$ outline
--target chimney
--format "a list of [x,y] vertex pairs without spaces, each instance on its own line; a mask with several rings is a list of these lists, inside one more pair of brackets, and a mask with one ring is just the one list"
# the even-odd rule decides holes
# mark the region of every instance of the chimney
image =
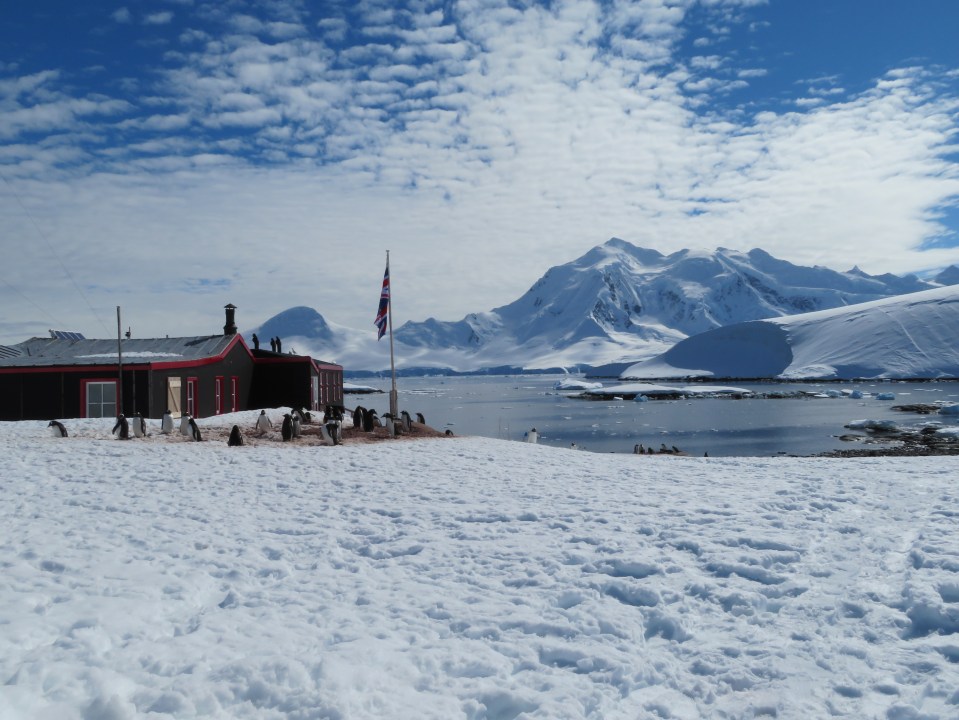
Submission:
[[237,327],[235,323],[235,313],[236,307],[232,304],[227,304],[224,308],[225,310],[226,322],[223,329],[224,331],[224,335],[233,335],[237,333]]

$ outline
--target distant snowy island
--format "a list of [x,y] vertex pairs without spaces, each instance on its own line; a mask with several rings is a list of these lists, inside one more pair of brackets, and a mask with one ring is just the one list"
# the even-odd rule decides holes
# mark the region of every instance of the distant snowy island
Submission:
[[805,379],[906,378],[918,379],[957,378],[959,372],[959,286],[951,286],[851,306],[789,317],[734,324],[690,337],[657,357],[631,366],[622,373],[622,379],[654,379],[686,377]]
[[[523,296],[510,304],[452,322],[431,319],[405,322],[394,334],[399,373],[514,373],[548,369],[598,371],[605,375],[644,378],[683,375],[740,378],[956,377],[953,346],[949,332],[935,333],[935,326],[950,328],[951,309],[942,307],[943,317],[910,315],[905,319],[912,324],[931,322],[931,329],[913,334],[894,333],[888,323],[879,337],[872,337],[864,324],[879,322],[856,314],[819,326],[820,312],[844,311],[866,303],[907,297],[917,292],[941,290],[948,294],[959,273],[953,266],[926,281],[913,276],[869,275],[856,268],[843,273],[820,267],[798,267],[756,248],[746,253],[720,248],[713,251],[685,250],[666,255],[614,238],[572,262],[550,268]],[[379,373],[390,366],[387,344],[376,342],[374,328],[358,330],[327,322],[314,308],[292,307],[243,334],[284,338],[284,346],[344,365],[347,373]],[[854,345],[844,341],[845,328],[859,339]]]

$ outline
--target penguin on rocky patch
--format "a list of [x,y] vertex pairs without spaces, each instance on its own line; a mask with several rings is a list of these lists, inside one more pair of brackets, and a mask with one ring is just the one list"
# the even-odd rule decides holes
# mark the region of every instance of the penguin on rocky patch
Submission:
[[288,413],[283,415],[283,420],[281,428],[282,441],[289,441],[293,439],[293,424],[291,415]]
[[55,420],[51,420],[48,425],[51,430],[51,434],[55,437],[61,438],[62,437],[68,437],[68,432],[64,425],[59,421]]
[[400,412],[401,417],[401,427],[404,432],[409,433],[411,430],[411,425],[412,421],[410,415],[407,411],[404,410]]
[[370,412],[371,418],[371,423],[373,428],[383,427],[383,423],[374,409]]
[[172,433],[174,429],[174,421],[170,410],[166,408],[161,421],[161,433],[166,434]]
[[238,425],[233,425],[228,441],[228,446],[233,447],[241,446],[245,443],[239,429]]
[[417,411],[416,415],[416,419],[418,423],[425,425],[426,423],[425,418],[423,414]]
[[112,430],[112,434],[116,435],[118,439],[124,440],[129,439],[129,423],[122,413],[117,416],[117,420]]
[[394,421],[392,417],[387,413],[385,421],[385,425],[387,430],[390,437],[396,437],[396,426]]
[[273,425],[271,419],[266,414],[265,410],[261,410],[261,412],[257,419],[256,428],[257,433],[261,435],[273,429]]
[[449,437],[453,437],[455,435],[454,434],[450,429],[446,429],[445,431],[445,435]]
[[340,430],[341,424],[337,419],[322,426],[326,431],[331,440],[333,445],[340,445]]
[[363,416],[365,412],[365,408],[358,405],[354,410],[352,415],[353,427],[358,429],[363,427]]
[[336,444],[328,429],[328,425],[322,424],[320,426],[321,443],[327,446],[331,446]]
[[189,422],[188,427],[190,432],[189,435],[194,441],[201,441],[202,439],[200,431],[195,421],[192,417],[189,417]]
[[295,411],[291,414],[292,430],[292,438],[299,438],[301,435],[301,423],[299,414]]
[[373,422],[373,418],[375,415],[375,410],[368,410],[364,409],[362,420],[362,428],[364,432],[372,432],[374,428]]

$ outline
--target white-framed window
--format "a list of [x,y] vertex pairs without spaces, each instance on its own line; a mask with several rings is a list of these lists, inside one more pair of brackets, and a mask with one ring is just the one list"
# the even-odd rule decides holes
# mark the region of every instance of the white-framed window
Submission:
[[84,417],[93,418],[116,417],[118,412],[117,405],[117,380],[86,380],[81,383],[83,390]]

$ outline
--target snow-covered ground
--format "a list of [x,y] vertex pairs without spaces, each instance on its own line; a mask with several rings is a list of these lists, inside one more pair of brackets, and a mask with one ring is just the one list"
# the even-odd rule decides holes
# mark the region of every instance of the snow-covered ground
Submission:
[[[194,443],[179,435],[124,441],[110,438],[110,420],[69,421],[70,438],[54,439],[41,422],[0,423],[0,716],[3,720],[175,718],[803,718],[957,718],[959,708],[959,457],[858,459],[721,459],[586,453],[516,442],[466,438],[300,447],[268,437],[256,445],[229,448],[223,440]],[[236,422],[249,432],[255,413],[199,421],[209,438]]]

